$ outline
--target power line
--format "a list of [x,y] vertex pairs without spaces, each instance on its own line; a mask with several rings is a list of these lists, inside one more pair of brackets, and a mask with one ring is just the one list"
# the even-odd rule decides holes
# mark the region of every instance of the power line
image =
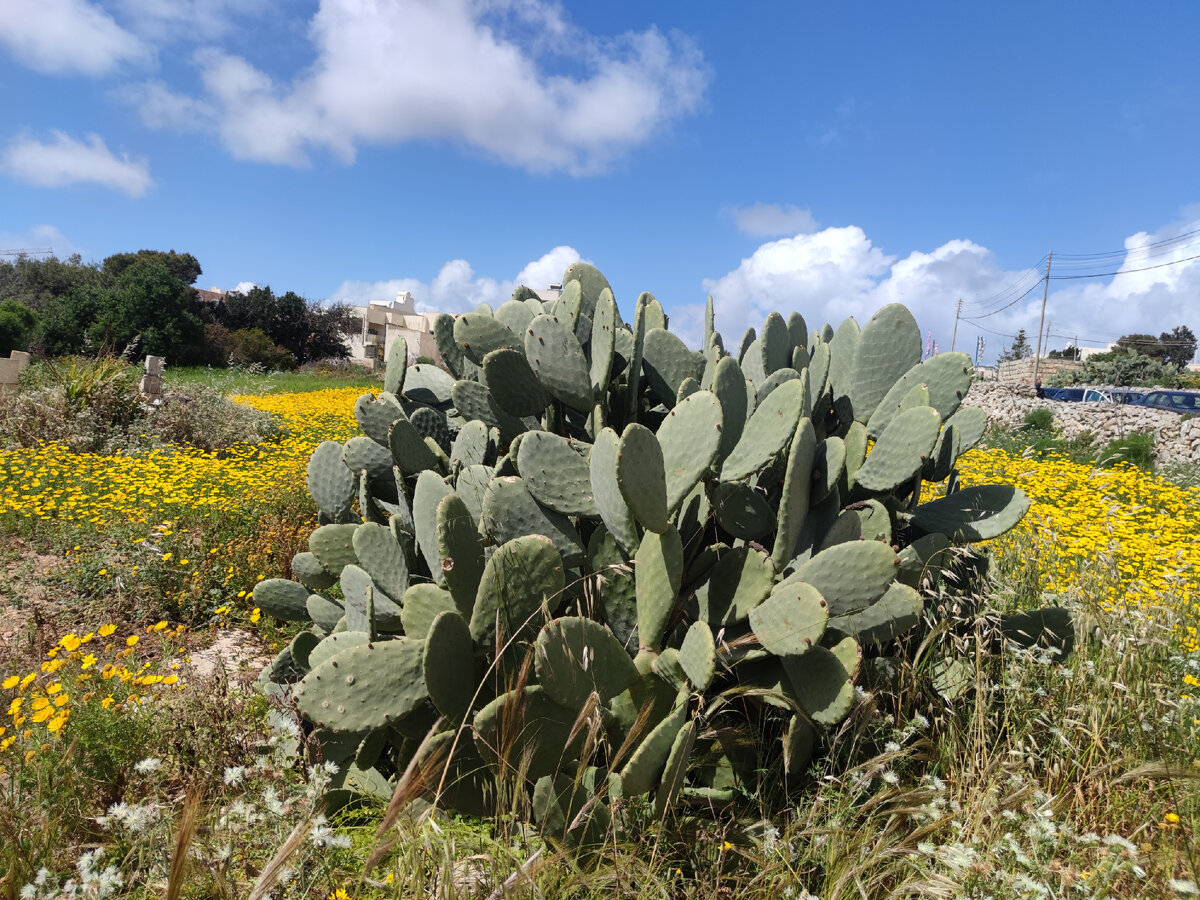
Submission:
[[1198,229],[1169,238],[1147,244],[1141,247],[1095,253],[1080,254],[1060,253],[1060,258],[1065,261],[1094,259],[1100,257],[1123,256],[1129,253],[1148,250],[1156,248],[1173,246],[1178,243],[1185,242],[1195,237],[1200,237],[1200,229]]
[[1022,294],[1009,303],[999,308],[987,313],[977,316],[963,316],[964,320],[973,322],[990,317],[1006,310],[1017,304],[1022,300],[1030,293],[1043,283],[1044,276],[1042,276]]
[[1127,269],[1123,269],[1111,272],[1104,272],[1088,274],[1049,276],[1051,280],[1072,280],[1113,276],[1152,270],[1179,264],[1193,260],[1200,259],[1200,254],[1156,265]]

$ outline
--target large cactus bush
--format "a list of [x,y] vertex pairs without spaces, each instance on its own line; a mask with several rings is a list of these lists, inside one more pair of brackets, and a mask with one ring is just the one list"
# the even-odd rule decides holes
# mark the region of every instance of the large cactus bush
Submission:
[[547,303],[524,287],[500,307],[436,319],[434,332],[447,368],[407,364],[407,349],[399,339],[390,349],[383,393],[359,397],[354,410],[363,435],[315,448],[306,477],[321,523],[291,565],[295,580],[271,579],[257,585],[254,602],[275,617],[313,623],[279,654],[268,675],[295,705],[325,757],[341,763],[342,789],[390,795],[396,778],[425,765],[427,794],[440,805],[480,814],[521,792],[545,831],[571,844],[607,825],[610,799],[650,794],[659,815],[679,801],[721,802],[765,779],[798,779],[822,735],[852,712],[859,669],[923,620],[922,578],[936,572],[951,545],[988,540],[1017,524],[1030,504],[1018,489],[1001,485],[955,489],[954,462],[984,434],[984,412],[960,405],[973,374],[965,353],[944,353],[922,361],[920,329],[906,307],[887,305],[861,327],[853,319],[811,330],[800,314],[771,314],[731,351],[715,330],[710,298],[703,347],[694,351],[672,332],[660,302],[643,292],[625,323],[603,274],[577,263],[564,273],[562,297]]

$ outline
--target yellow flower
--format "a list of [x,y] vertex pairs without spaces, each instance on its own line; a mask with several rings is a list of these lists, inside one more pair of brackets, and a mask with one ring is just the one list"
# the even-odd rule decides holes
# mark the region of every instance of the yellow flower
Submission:
[[168,623],[164,619],[152,626],[152,630],[156,632],[161,631],[167,627]]
[[256,623],[260,620],[261,616],[261,612],[259,608],[254,608],[249,617],[249,621],[252,623]]
[[115,701],[113,696],[109,695],[104,698],[101,702],[102,708],[107,709],[112,705]]
[[1164,821],[1171,824],[1176,824],[1180,822],[1180,818],[1177,814],[1173,812],[1169,812],[1164,815]]
[[19,686],[22,690],[35,680],[36,676],[35,673],[29,673],[22,679]]
[[50,695],[56,694],[62,690],[62,686],[61,683],[56,682],[46,687],[46,693]]
[[68,703],[70,698],[67,694],[63,694],[55,698],[54,703],[55,707],[61,707]]
[[139,637],[136,635],[130,635],[126,640],[126,644],[128,647],[132,647],[138,643]]
[[8,715],[11,717],[19,710],[23,702],[23,697],[18,696],[11,701],[8,711]]
[[178,681],[178,677],[174,675],[170,675],[162,678],[162,683],[166,685],[175,685]]
[[40,723],[49,719],[54,712],[53,707],[47,707],[39,710],[31,716],[31,720],[36,723]]
[[27,764],[31,762],[36,756],[36,752],[32,750],[26,752],[24,756],[24,762]]
[[37,712],[50,706],[51,701],[46,697],[36,697],[31,702],[31,709]]
[[107,637],[114,633],[116,629],[116,626],[112,624],[104,624],[98,630],[98,634],[102,637]]
[[63,637],[59,643],[61,647],[69,652],[76,650],[80,646],[81,642],[79,638],[75,634],[71,633]]
[[47,729],[52,733],[56,733],[62,729],[66,722],[65,718],[57,717],[47,723]]
[[5,679],[2,684],[3,689],[11,689],[17,686],[20,680],[18,675],[12,675]]

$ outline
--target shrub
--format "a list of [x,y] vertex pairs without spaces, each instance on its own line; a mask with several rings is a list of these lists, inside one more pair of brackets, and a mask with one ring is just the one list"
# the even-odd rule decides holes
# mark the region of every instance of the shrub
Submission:
[[1151,474],[1155,471],[1154,451],[1155,447],[1154,432],[1147,431],[1134,433],[1113,440],[1102,449],[1096,457],[1096,464],[1101,467],[1111,467],[1119,463],[1127,463]]
[[25,349],[32,339],[40,318],[32,309],[14,300],[6,300],[0,303],[0,355],[6,355],[12,351]]
[[232,401],[215,388],[195,383],[186,390],[165,395],[161,406],[148,417],[147,426],[153,435],[163,442],[210,451],[227,448],[240,443],[257,443],[278,438],[283,432],[277,419],[268,413]]
[[1052,431],[1054,426],[1053,419],[1053,413],[1049,408],[1040,407],[1028,412],[1024,418],[1024,427],[1028,430],[1047,432]]
[[230,364],[245,366],[258,364],[270,369],[291,370],[296,368],[296,359],[291,352],[275,343],[260,328],[249,328],[230,332],[228,338],[229,345],[228,360]]

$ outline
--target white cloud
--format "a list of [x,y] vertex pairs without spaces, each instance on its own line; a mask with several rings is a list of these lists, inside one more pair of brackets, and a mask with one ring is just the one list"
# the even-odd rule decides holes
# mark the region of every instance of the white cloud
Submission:
[[88,135],[85,143],[55,129],[52,141],[43,143],[28,135],[15,138],[0,156],[0,170],[17,180],[44,187],[61,187],[75,184],[94,183],[137,197],[143,195],[153,184],[146,161],[143,157],[132,158],[127,154],[116,157],[97,134]]
[[804,234],[811,233],[817,229],[817,224],[810,210],[790,205],[758,203],[745,207],[733,207],[731,211],[738,229],[748,235],[758,237]]
[[[38,224],[23,232],[0,232],[0,252],[16,250],[52,250],[56,258],[63,259],[82,251],[59,228],[48,224]],[[5,257],[5,261],[12,261],[13,257]]]
[[527,264],[512,280],[499,280],[487,277],[478,277],[467,259],[458,259],[445,262],[430,284],[415,278],[399,278],[373,282],[348,280],[342,283],[328,299],[332,302],[341,302],[362,306],[373,300],[392,300],[401,290],[411,292],[418,311],[458,313],[467,312],[484,302],[496,307],[510,298],[514,288],[520,284],[541,289],[558,282],[567,266],[581,259],[575,248],[561,245]]
[[[651,29],[603,39],[568,23],[558,3],[547,0],[448,0],[438,3],[401,0],[384,4],[352,0],[323,0],[308,29],[314,61],[290,81],[278,81],[244,58],[208,47],[195,55],[205,92],[202,102],[218,110],[218,131],[229,152],[239,158],[291,165],[306,165],[315,150],[352,162],[359,146],[425,140],[456,142],[502,162],[537,171],[597,172],[699,106],[710,75],[698,49],[688,38]],[[186,101],[168,92],[145,90],[143,118],[152,125],[154,105],[187,108]]]
[[116,0],[116,6],[120,8],[130,26],[140,34],[162,43],[175,39],[195,40],[208,40],[226,35],[235,28],[235,18],[262,14],[271,10],[274,0]]
[[219,114],[213,105],[203,100],[173,91],[162,81],[150,80],[138,84],[126,85],[115,91],[115,95],[137,110],[139,117],[147,127],[180,132],[198,131],[216,127]]
[[123,63],[147,60],[153,53],[140,39],[122,27],[104,10],[86,0],[3,0],[0,4],[0,41],[19,62],[41,72],[53,74],[81,74],[95,76],[107,74]]
[[[1021,327],[1035,344],[1040,314],[1040,270],[1002,270],[988,249],[968,240],[953,239],[930,251],[913,251],[903,258],[883,253],[859,227],[849,226],[765,243],[726,275],[702,282],[716,304],[717,325],[730,345],[736,343],[747,326],[759,329],[768,311],[799,311],[812,329],[828,322],[835,326],[852,314],[862,325],[881,305],[901,301],[914,313],[923,330],[931,331],[943,351],[950,349],[957,299],[965,300],[964,317],[996,311],[975,321],[965,318],[959,322],[956,349],[974,352],[976,336],[983,335],[987,343],[983,361],[990,363]],[[1050,348],[1062,348],[1077,335],[1083,346],[1101,344],[1131,332],[1160,333],[1182,323],[1200,329],[1194,298],[1200,294],[1200,261],[1186,258],[1200,254],[1200,240],[1194,239],[1171,246],[1147,246],[1200,228],[1200,215],[1172,223],[1153,234],[1138,233],[1127,238],[1124,259],[1116,258],[1110,269],[1133,269],[1167,262],[1171,265],[1084,283],[1052,282],[1046,309]],[[676,307],[671,329],[698,335],[702,306]],[[1104,265],[1083,271],[1105,271]],[[1003,297],[994,296],[1017,285]],[[1000,308],[1019,298],[1009,309]]]

